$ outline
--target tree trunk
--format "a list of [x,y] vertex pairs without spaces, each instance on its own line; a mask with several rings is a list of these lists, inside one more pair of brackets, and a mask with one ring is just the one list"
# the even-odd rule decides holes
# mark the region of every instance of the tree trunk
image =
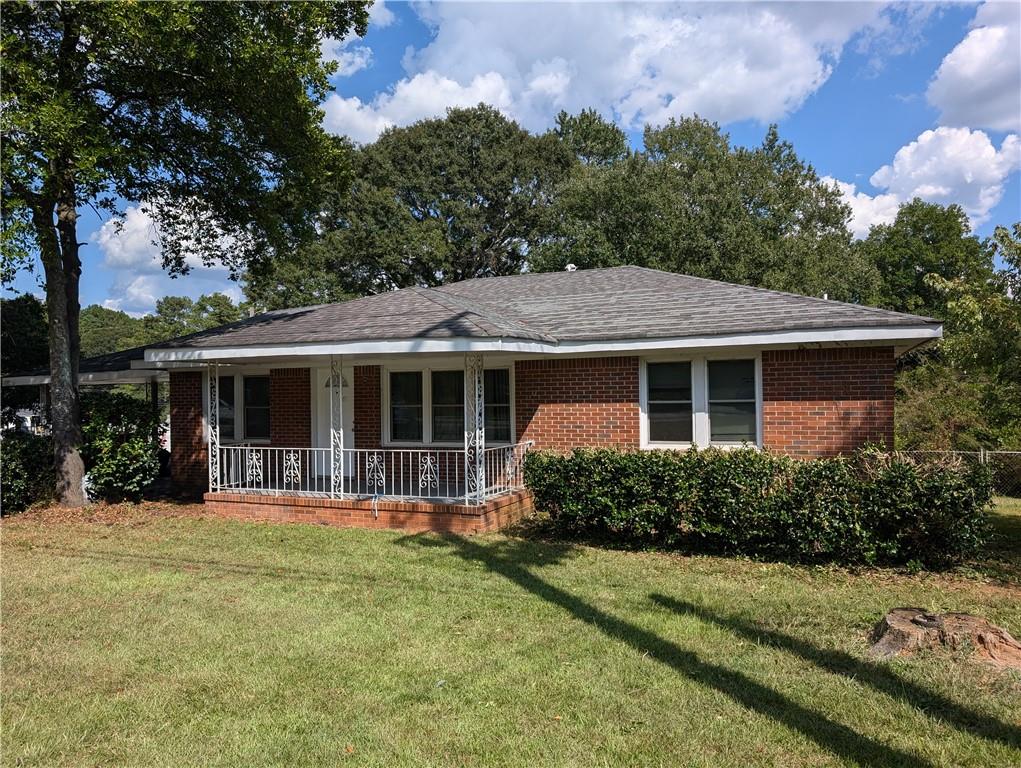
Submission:
[[[83,487],[84,467],[80,452],[82,441],[78,384],[79,340],[78,329],[80,264],[76,236],[76,213],[72,196],[65,192],[60,201],[38,206],[34,212],[33,218],[40,245],[40,254],[45,274],[49,333],[51,421],[55,465],[57,498],[62,506],[81,507],[85,502]],[[57,216],[56,228],[53,221],[54,208]]]

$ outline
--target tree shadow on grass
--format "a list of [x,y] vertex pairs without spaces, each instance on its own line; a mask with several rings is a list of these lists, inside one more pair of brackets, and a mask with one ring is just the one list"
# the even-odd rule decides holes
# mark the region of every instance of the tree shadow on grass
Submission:
[[759,627],[741,618],[716,614],[707,608],[656,593],[649,595],[653,602],[681,615],[690,616],[715,625],[754,643],[762,643],[791,653],[827,672],[843,676],[907,703],[913,707],[960,730],[1016,748],[1021,749],[1021,728],[972,711],[900,676],[885,666],[860,660],[845,652],[823,648],[784,633]]
[[569,552],[569,548],[553,548],[515,540],[504,540],[483,544],[455,534],[419,535],[402,537],[397,543],[404,546],[449,547],[459,557],[469,562],[477,563],[598,630],[608,637],[621,642],[700,685],[719,691],[737,703],[802,734],[820,747],[846,760],[870,766],[930,766],[930,762],[919,756],[881,743],[796,702],[775,690],[724,666],[703,661],[696,654],[637,625],[615,616],[544,580],[530,570],[560,562]]

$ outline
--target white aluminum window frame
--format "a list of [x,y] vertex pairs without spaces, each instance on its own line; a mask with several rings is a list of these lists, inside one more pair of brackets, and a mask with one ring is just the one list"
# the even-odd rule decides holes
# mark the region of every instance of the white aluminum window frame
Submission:
[[[762,422],[762,377],[761,352],[746,353],[736,350],[727,352],[700,355],[680,354],[650,356],[641,359],[639,371],[640,447],[647,450],[663,449],[685,450],[695,446],[699,448],[715,447],[727,450],[744,447],[761,448],[763,431]],[[720,361],[753,360],[755,377],[755,415],[756,433],[754,442],[714,442],[710,440],[711,431],[709,408],[708,364],[710,360]],[[648,384],[648,363],[687,362],[691,364],[692,406],[692,442],[654,441],[650,440]]]
[[[220,444],[225,446],[247,444],[268,446],[271,442],[271,438],[250,438],[245,435],[244,378],[249,377],[258,377],[271,378],[269,369],[236,369],[218,374],[220,379],[232,377],[234,382],[235,412],[235,433],[232,439],[223,439],[221,434]],[[272,395],[270,401],[270,420],[272,429]]]
[[[383,367],[381,378],[381,410],[383,443],[384,447],[418,447],[463,448],[465,441],[432,441],[432,373],[456,371],[464,375],[464,365],[438,364],[426,367],[419,365],[403,365],[397,364]],[[391,422],[390,373],[416,372],[421,374],[423,394],[423,420],[421,441],[402,441],[392,439]],[[510,441],[493,441],[487,438],[486,446],[499,446],[514,445],[516,440],[514,363],[507,364],[485,365],[484,370],[504,370],[508,372],[510,407]]]

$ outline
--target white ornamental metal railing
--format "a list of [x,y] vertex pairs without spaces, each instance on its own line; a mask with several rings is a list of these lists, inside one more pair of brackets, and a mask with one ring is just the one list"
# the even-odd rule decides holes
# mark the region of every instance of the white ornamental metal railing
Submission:
[[213,490],[238,493],[327,497],[429,500],[475,505],[495,496],[524,489],[523,468],[525,454],[533,443],[523,442],[513,445],[488,447],[482,453],[484,487],[478,488],[473,482],[479,473],[470,471],[463,449],[427,448],[364,449],[288,448],[253,446],[220,446],[217,452],[219,460]]

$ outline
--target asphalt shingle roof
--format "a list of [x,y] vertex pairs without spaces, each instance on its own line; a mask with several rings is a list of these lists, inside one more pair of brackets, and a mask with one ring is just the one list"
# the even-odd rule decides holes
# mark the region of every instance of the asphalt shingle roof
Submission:
[[930,327],[940,324],[931,318],[629,266],[611,268],[474,279],[430,289],[410,288],[341,303],[269,312],[238,322],[154,346],[177,348],[207,348],[301,343],[412,339],[497,338],[548,342],[672,338],[799,330],[884,327]]

